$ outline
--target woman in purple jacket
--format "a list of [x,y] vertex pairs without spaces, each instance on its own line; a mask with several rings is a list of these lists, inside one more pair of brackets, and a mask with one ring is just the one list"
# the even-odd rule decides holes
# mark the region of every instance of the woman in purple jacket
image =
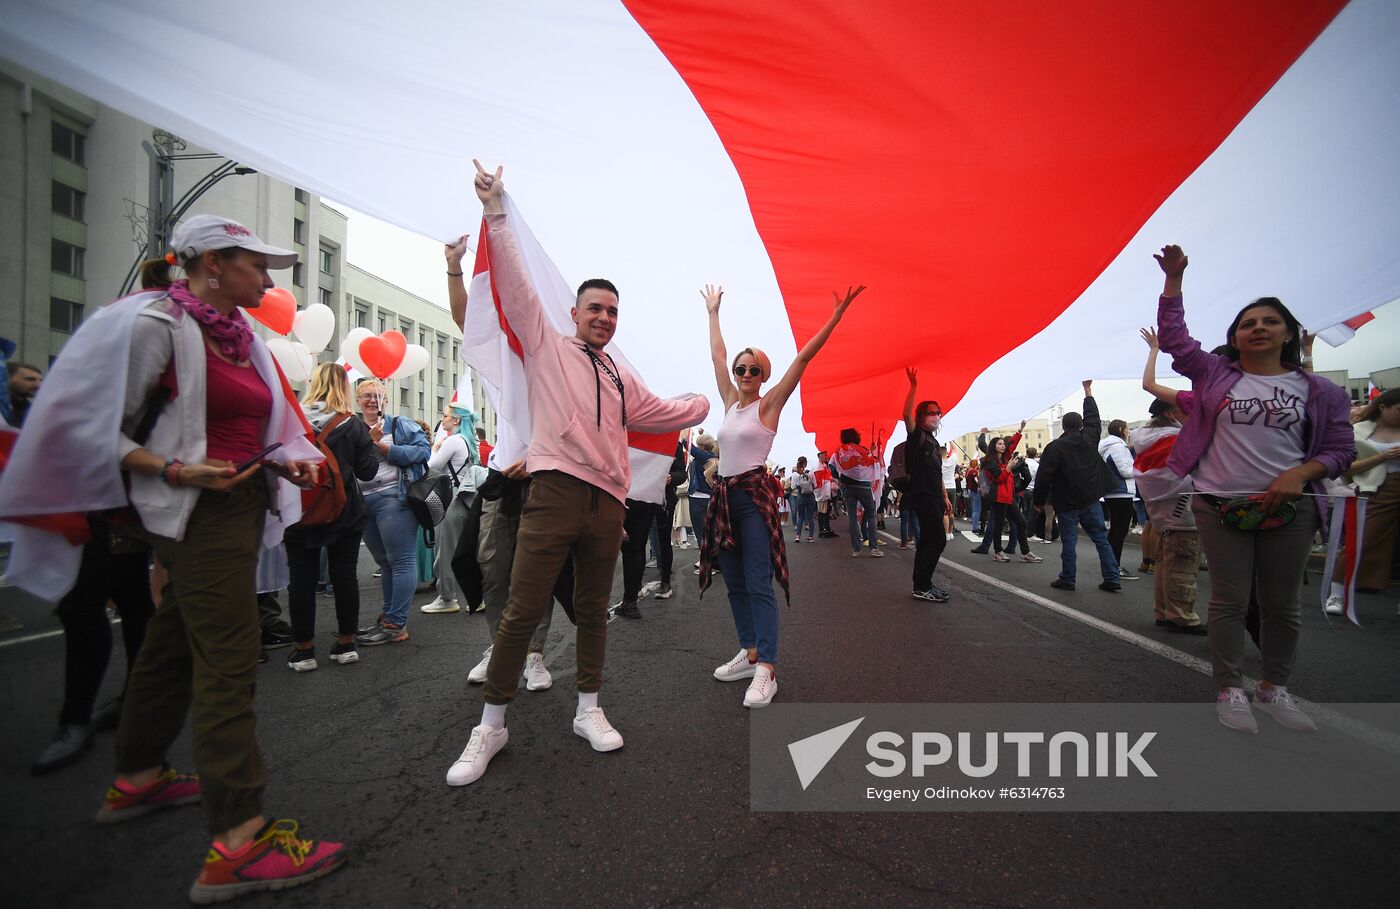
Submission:
[[[1277,298],[1263,297],[1244,307],[1227,330],[1225,355],[1210,354],[1187,332],[1180,289],[1187,259],[1179,246],[1166,246],[1156,258],[1166,276],[1158,312],[1159,349],[1173,355],[1173,370],[1190,379],[1197,398],[1167,464],[1179,476],[1191,476],[1196,492],[1192,506],[1212,576],[1208,631],[1214,679],[1219,688],[1216,711],[1223,725],[1242,732],[1257,733],[1242,675],[1244,621],[1253,582],[1261,615],[1262,677],[1254,701],[1285,728],[1313,732],[1314,722],[1299,710],[1286,688],[1294,663],[1300,628],[1300,589],[1319,514],[1321,479],[1338,477],[1356,457],[1346,392],[1329,381],[1302,369],[1299,323]],[[1249,509],[1221,507],[1241,497],[1252,497],[1266,521],[1256,530],[1250,517],[1236,523],[1231,517]]]

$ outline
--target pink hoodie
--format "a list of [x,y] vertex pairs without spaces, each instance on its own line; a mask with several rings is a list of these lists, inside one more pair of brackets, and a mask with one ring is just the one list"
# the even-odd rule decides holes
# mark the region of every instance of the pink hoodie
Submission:
[[[550,470],[563,472],[595,486],[624,503],[629,485],[628,430],[649,433],[673,432],[699,424],[708,413],[709,400],[699,394],[664,400],[645,387],[638,377],[602,353],[601,362],[616,373],[623,385],[623,395],[603,369],[595,365],[582,341],[554,330],[545,316],[505,213],[485,216],[489,232],[490,266],[502,309],[523,350],[532,438],[527,455],[527,468],[533,473]],[[622,422],[624,393],[627,425]]]

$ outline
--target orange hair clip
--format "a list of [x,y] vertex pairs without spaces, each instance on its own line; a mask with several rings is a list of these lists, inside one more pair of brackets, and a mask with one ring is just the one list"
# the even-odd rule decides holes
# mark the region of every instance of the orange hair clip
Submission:
[[167,252],[163,259],[172,266],[177,265],[177,260],[175,255],[173,251]]

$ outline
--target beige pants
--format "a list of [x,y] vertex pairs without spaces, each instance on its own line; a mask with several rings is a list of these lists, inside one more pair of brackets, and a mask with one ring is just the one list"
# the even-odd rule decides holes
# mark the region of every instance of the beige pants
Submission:
[[1197,626],[1202,622],[1195,610],[1197,595],[1197,584],[1201,547],[1199,533],[1188,530],[1167,530],[1158,532],[1158,546],[1154,571],[1154,619],[1169,621],[1182,626]]

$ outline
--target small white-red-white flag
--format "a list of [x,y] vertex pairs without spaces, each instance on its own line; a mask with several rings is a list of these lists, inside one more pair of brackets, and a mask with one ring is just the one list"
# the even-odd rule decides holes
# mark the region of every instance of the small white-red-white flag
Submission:
[[1375,319],[1374,313],[1368,311],[1337,324],[1318,331],[1315,336],[1324,341],[1334,348],[1340,346],[1353,338],[1358,328]]

